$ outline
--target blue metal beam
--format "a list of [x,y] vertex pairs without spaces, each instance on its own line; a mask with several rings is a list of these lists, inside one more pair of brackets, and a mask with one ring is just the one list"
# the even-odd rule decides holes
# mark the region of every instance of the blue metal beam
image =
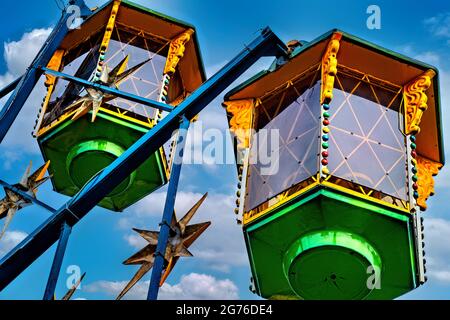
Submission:
[[279,56],[286,55],[287,48],[283,43],[268,27],[262,31],[258,37],[224,67],[188,97],[151,130],[147,133],[110,165],[88,183],[85,187],[54,215],[46,221],[3,258],[0,262],[0,290],[2,290],[52,245],[58,239],[59,227],[65,221],[72,227],[100,202],[106,196],[155,152],[167,141],[171,138],[172,133],[179,127],[180,119],[184,116],[190,121],[205,108],[216,97],[229,86],[261,57],[266,56]]
[[66,223],[63,223],[61,230],[59,242],[57,247],[52,265],[47,284],[44,295],[43,300],[53,300],[55,293],[55,291],[61,268],[64,256],[66,251],[67,245],[72,228]]
[[155,258],[147,300],[157,300],[165,259],[165,254],[169,237],[176,198],[181,172],[184,151],[187,139],[187,133],[190,125],[190,121],[184,117],[181,121],[178,139],[175,150],[175,155],[173,159],[173,162],[163,215],[159,234],[157,247],[155,253]]
[[34,197],[13,186],[2,180],[0,180],[0,185],[1,185],[5,188],[10,190],[18,194],[27,200],[51,212],[51,213],[55,213],[58,211],[57,210],[48,205],[43,202],[40,201]]
[[[1,143],[21,110],[42,74],[42,71],[36,67],[49,65],[48,64],[50,60],[69,30],[69,19],[73,17],[73,13],[69,12],[65,10],[63,15],[36,57],[24,75],[16,86],[14,91],[0,112],[0,143]],[[87,8],[83,0],[74,0],[70,2],[80,8],[82,13],[87,14],[86,8]]]
[[0,98],[2,98],[8,94],[15,89],[21,80],[23,76],[15,80],[11,83],[7,85],[7,86],[0,90]]
[[169,105],[145,98],[129,93],[124,92],[110,87],[95,83],[76,77],[59,72],[46,68],[41,68],[41,70],[48,74],[76,83],[80,85],[98,90],[104,93],[106,93],[134,102],[158,109],[163,111],[170,112],[174,109]]

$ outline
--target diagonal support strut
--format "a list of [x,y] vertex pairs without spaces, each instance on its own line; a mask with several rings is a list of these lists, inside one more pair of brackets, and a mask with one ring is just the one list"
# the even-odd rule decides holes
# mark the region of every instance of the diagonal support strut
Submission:
[[118,185],[144,162],[166,142],[171,138],[172,134],[179,126],[179,119],[185,117],[190,121],[260,58],[268,56],[286,56],[287,49],[283,42],[268,28],[260,32],[259,36],[225,66],[188,97],[154,127],[110,165],[94,178],[75,196],[10,252],[0,261],[0,290],[2,290],[27,268],[51,246],[57,241],[60,233],[60,226],[65,222],[72,227],[76,224],[106,196]]

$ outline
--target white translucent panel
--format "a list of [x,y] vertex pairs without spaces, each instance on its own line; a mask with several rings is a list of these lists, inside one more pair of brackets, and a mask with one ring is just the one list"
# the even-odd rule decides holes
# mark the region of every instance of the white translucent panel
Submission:
[[[129,60],[127,70],[145,61],[149,60],[145,65],[129,77],[119,85],[119,89],[124,92],[130,93],[138,96],[153,100],[158,100],[162,84],[162,79],[166,58],[160,55],[146,49],[140,48],[133,45],[137,37],[133,37],[127,42],[123,42],[111,40],[106,56],[106,63],[111,70],[117,65],[128,55]],[[123,99],[118,98],[108,102],[111,105],[123,109],[148,118],[153,118],[156,111],[150,107],[130,102]],[[117,37],[121,40],[121,31],[117,31]],[[145,44],[150,40],[144,39],[138,39]],[[145,45],[145,48],[151,47],[149,45]]]
[[[399,128],[399,121],[398,106],[394,104],[397,94],[366,83],[347,79],[341,75],[334,91],[335,98],[331,104],[331,118],[329,152],[329,168],[332,175],[407,201],[407,192],[406,143],[405,138]],[[391,108],[386,108],[382,103],[387,104]],[[345,83],[345,90],[352,93],[343,92]]]
[[[303,92],[299,98],[294,88],[290,89],[288,100],[284,102],[282,93],[277,96],[278,102],[287,103],[286,107],[280,107],[275,101],[271,101],[272,106],[264,105],[258,106],[257,112],[272,115],[276,115],[253,138],[248,177],[247,193],[245,207],[246,211],[253,209],[275,196],[314,175],[318,172],[319,134],[320,98],[320,82]],[[272,161],[269,165],[258,158],[258,151],[270,150]],[[275,130],[279,133],[277,141],[273,143],[271,134],[265,134],[271,130]],[[268,165],[279,170],[274,169],[267,174]],[[259,107],[267,107],[266,111]]]

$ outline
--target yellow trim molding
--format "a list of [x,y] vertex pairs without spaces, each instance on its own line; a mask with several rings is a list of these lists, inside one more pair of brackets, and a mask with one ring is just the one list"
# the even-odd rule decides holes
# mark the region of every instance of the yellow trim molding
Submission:
[[368,195],[357,192],[352,190],[333,183],[327,181],[315,182],[287,197],[283,194],[275,198],[280,200],[275,204],[260,212],[255,214],[251,211],[244,214],[244,220],[243,222],[244,226],[263,216],[288,202],[302,194],[303,194],[316,187],[321,185],[322,186],[348,194],[358,198],[362,199],[381,205],[404,212],[409,214],[410,212],[408,208],[403,208],[399,206],[394,205],[379,199],[374,198]]
[[190,29],[184,32],[175,39],[171,41],[169,50],[164,71],[164,74],[174,74],[177,66],[179,62],[183,57],[185,52],[185,45],[189,42],[191,38],[194,33],[194,29]]
[[243,220],[243,224],[246,225],[257,219],[262,216],[263,216],[293,199],[302,194],[307,192],[308,191],[321,184],[317,182],[315,182],[308,185],[308,186],[289,196],[282,195],[277,203],[258,213],[252,213],[252,211],[245,213],[244,212]]
[[431,81],[436,74],[433,70],[428,70],[423,74],[416,79],[411,82],[404,87],[404,100],[405,122],[405,134],[416,134],[420,132],[420,124],[423,113],[427,110],[428,106],[427,103],[428,99],[426,92],[431,85]]
[[119,9],[120,3],[121,5],[121,0],[115,0],[113,5],[109,19],[106,28],[105,32],[100,49],[101,52],[105,52],[108,48],[112,35],[113,32],[116,19]]
[[[55,71],[59,71],[61,66],[62,60],[65,53],[65,50],[56,50],[52,57],[47,66],[47,68]],[[56,77],[54,75],[46,74],[45,77],[46,75],[45,87],[49,87],[54,85],[56,81]]]
[[417,199],[417,203],[422,210],[426,210],[427,207],[426,202],[428,198],[434,194],[434,181],[433,177],[438,174],[443,165],[440,163],[434,162],[423,157],[417,156],[417,165],[418,173],[417,171],[418,179],[418,188],[419,198]]
[[[54,76],[49,74],[45,74],[46,79],[45,84],[47,91],[42,107],[39,111],[37,122],[34,128],[33,136],[36,137],[42,123],[45,114],[52,96],[57,78]],[[63,58],[66,50],[57,50],[53,55],[46,68],[57,71],[60,71],[62,63]]]
[[254,103],[254,99],[249,99],[245,100],[237,100],[227,101],[223,103],[228,113],[232,115],[232,117],[229,123],[230,130],[237,138],[239,143],[238,148],[241,149],[249,148],[250,144],[250,138],[252,126],[252,122]]
[[321,104],[330,103],[333,98],[333,90],[334,86],[335,78],[337,74],[337,67],[338,63],[337,56],[340,46],[340,41],[342,37],[342,33],[334,33],[329,43],[326,51],[322,59],[322,73],[321,96]]

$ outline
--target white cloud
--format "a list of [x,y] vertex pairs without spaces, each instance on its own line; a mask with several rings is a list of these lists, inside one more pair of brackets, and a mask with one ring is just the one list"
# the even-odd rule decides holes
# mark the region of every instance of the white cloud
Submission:
[[139,250],[146,246],[148,243],[140,236],[132,234],[133,235],[127,235],[124,237],[127,243],[132,247]]
[[[42,80],[40,80],[22,109],[22,110],[9,132],[2,145],[3,151],[3,158],[10,162],[14,161],[18,154],[28,153],[29,154],[38,154],[39,152],[36,141],[31,136],[39,107],[46,91]],[[0,75],[0,87],[2,88],[23,74],[34,58],[52,30],[50,29],[36,29],[28,33],[25,33],[20,40],[8,42],[4,43],[4,53],[3,55],[7,68],[6,74]],[[0,105],[4,105],[7,98],[0,99]]]
[[11,169],[13,164],[21,158],[20,153],[16,151],[12,150],[5,150],[0,154],[0,158],[3,165],[3,169],[5,170],[9,170]]
[[427,265],[427,273],[432,280],[440,284],[450,284],[450,242],[447,240],[450,234],[450,221],[444,219],[434,218],[425,218],[425,238],[426,248],[425,246]]
[[434,271],[430,273],[435,279],[442,283],[450,284],[450,271]]
[[436,16],[426,19],[424,21],[425,26],[427,27],[432,34],[438,37],[442,37],[450,39],[450,12],[445,12],[447,13],[441,13]]
[[19,231],[7,231],[4,235],[2,239],[0,241],[0,256],[2,256],[6,254],[15,247],[23,240],[26,238],[27,234],[23,232]]
[[[247,266],[248,260],[241,228],[236,223],[234,212],[235,203],[235,197],[230,195],[220,194],[210,194],[200,208],[192,223],[197,223],[211,220],[212,224],[205,232],[193,245],[191,249],[194,255],[193,259],[197,259],[207,263],[202,265],[208,268],[218,271],[229,272],[232,267]],[[163,210],[165,198],[165,193],[159,192],[149,196],[134,206],[126,217],[122,218],[119,225],[128,229],[132,227],[143,228],[147,228],[143,221],[148,221],[148,217],[160,217]],[[201,198],[202,194],[182,191],[177,194],[176,209],[178,220]],[[138,235],[131,233],[125,236],[126,242],[134,248],[138,249],[142,248],[145,244]]]
[[8,68],[8,72],[17,77],[24,73],[24,72],[33,60],[51,32],[51,27],[46,29],[35,29],[28,33],[25,33],[19,41],[13,41],[4,43],[4,58]]
[[[219,280],[212,276],[203,274],[191,273],[182,277],[179,283],[174,285],[164,284],[160,291],[159,299],[164,300],[235,300],[239,299],[239,291],[236,285],[230,279]],[[93,293],[103,293],[107,295],[116,297],[126,285],[127,281],[98,281],[83,287],[83,291]],[[136,284],[124,298],[130,300],[144,300],[147,296],[149,285],[149,281],[141,281]]]

